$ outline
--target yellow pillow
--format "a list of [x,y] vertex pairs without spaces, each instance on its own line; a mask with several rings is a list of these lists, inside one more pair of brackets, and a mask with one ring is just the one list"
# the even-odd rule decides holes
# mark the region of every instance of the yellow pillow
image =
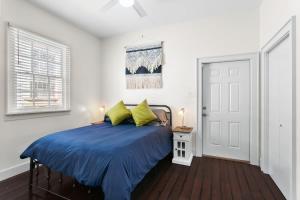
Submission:
[[114,126],[119,124],[123,121],[131,116],[131,113],[129,109],[127,109],[123,101],[121,101],[118,103],[108,111],[107,110],[106,114],[110,119],[113,126],[114,124]]
[[153,113],[149,106],[146,99],[144,101],[131,110],[132,116],[137,127],[138,126],[142,126],[148,124],[148,123],[153,121],[153,120],[157,119],[156,115]]

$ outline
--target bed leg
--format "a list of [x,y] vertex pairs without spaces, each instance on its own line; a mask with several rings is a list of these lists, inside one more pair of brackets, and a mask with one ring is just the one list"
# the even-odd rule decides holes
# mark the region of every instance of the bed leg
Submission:
[[51,171],[49,167],[47,167],[47,187],[49,190],[50,186],[50,181],[51,175]]
[[72,187],[75,188],[76,186],[76,182],[74,178],[73,177],[72,183]]
[[59,175],[59,183],[62,183],[63,180],[63,176],[61,172]]
[[36,175],[38,178],[39,174],[39,165],[40,164],[36,163]]
[[47,167],[47,178],[46,176],[48,183],[50,180],[51,173],[50,168]]
[[35,165],[35,164],[32,158],[30,158],[30,166],[29,181],[29,191],[31,192],[32,191],[33,177],[33,172]]

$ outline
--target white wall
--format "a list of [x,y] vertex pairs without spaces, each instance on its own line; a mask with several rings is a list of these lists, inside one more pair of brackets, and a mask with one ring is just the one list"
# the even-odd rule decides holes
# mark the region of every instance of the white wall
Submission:
[[[100,83],[100,63],[101,47],[99,39],[86,33],[71,25],[22,0],[0,0],[0,139],[0,180],[8,176],[26,169],[22,164],[24,161],[19,159],[20,153],[32,142],[36,139],[48,133],[60,130],[81,126],[89,123],[94,115],[99,105],[100,93],[99,87]],[[5,116],[5,71],[6,67],[5,62],[6,54],[5,50],[6,36],[6,22],[8,21],[32,31],[62,42],[70,46],[72,55],[72,70],[71,74],[72,84],[71,97],[72,109],[71,113],[50,114],[12,117]],[[87,111],[82,112],[82,107],[86,107]],[[92,116],[88,111],[94,112]]]
[[[300,4],[299,0],[263,0],[260,9],[260,46],[264,46],[266,42],[270,40],[273,35],[294,15],[299,15],[300,11],[299,6],[300,8]],[[298,18],[298,20],[297,19],[299,25],[300,22]],[[300,34],[299,31],[298,34]]]
[[296,33],[297,37],[296,56],[297,61],[296,74],[296,81],[297,87],[296,85],[297,95],[296,94],[297,101],[297,117],[296,127],[297,143],[297,168],[296,166],[297,172],[296,171],[297,179],[297,198],[295,199],[300,199],[300,139],[300,125],[299,127],[300,121],[300,56],[299,52],[300,48],[300,0],[263,0],[260,10],[260,47],[264,46],[267,41],[270,40],[273,35],[293,16],[296,16],[296,23],[297,28]]
[[[112,105],[122,98],[125,102],[132,103],[138,103],[146,98],[153,104],[167,104],[174,110],[174,124],[178,125],[180,120],[177,114],[178,110],[182,107],[186,107],[186,113],[185,120],[187,125],[195,127],[196,132],[197,116],[197,94],[196,59],[203,57],[245,53],[258,51],[259,47],[259,10],[242,13],[238,13],[230,15],[215,17],[211,17],[184,23],[159,27],[152,29],[134,32],[106,39],[103,42],[102,77],[102,99],[106,105]],[[163,89],[138,90],[127,90],[125,83],[125,46],[151,42],[164,41],[165,64],[163,67]],[[145,39],[140,39],[143,33]]]

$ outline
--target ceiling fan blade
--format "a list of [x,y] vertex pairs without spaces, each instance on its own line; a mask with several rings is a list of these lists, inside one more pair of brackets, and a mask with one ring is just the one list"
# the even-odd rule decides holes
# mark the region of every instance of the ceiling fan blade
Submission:
[[107,11],[113,7],[117,4],[118,4],[118,0],[110,0],[109,2],[104,5],[101,9],[101,11]]
[[138,14],[139,16],[143,18],[143,17],[147,16],[147,14],[143,7],[141,5],[137,0],[135,0],[135,2],[133,6],[133,7]]

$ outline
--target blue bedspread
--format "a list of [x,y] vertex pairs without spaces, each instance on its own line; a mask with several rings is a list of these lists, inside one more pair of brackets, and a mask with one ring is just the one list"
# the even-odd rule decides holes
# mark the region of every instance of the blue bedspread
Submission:
[[134,124],[125,124],[112,127],[111,123],[105,123],[100,125],[94,125],[55,133],[44,137],[36,141],[27,148],[21,156],[22,159],[29,157],[36,159],[41,163],[56,171],[61,172],[65,175],[74,177],[80,183],[92,187],[97,187],[101,186],[107,200],[111,200],[130,199],[131,193],[137,185],[151,168],[155,166],[157,162],[170,153],[172,148],[171,130],[167,127],[153,126],[136,127]]

